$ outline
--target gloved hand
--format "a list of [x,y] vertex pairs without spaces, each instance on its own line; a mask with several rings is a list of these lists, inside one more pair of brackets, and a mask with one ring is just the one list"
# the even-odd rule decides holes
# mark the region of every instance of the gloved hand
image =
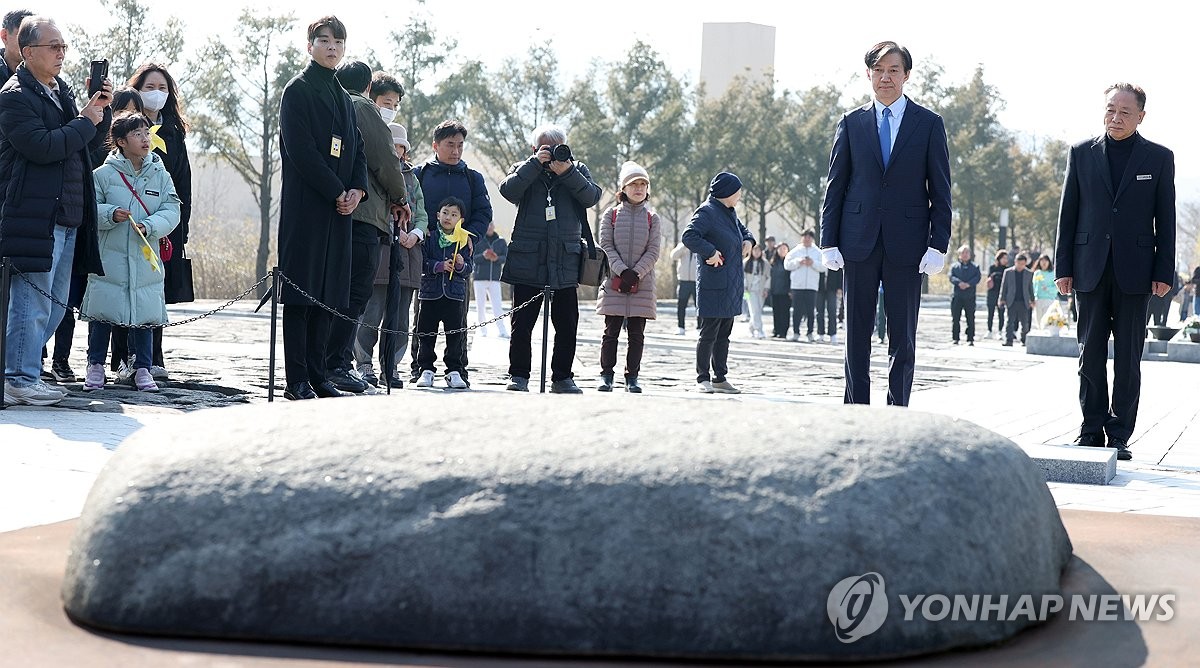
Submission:
[[447,261],[440,261],[435,263],[434,270],[435,273],[449,273],[452,265]]
[[636,271],[630,268],[627,268],[621,272],[620,276],[621,282],[620,292],[625,293],[630,293],[635,286],[639,283],[640,279]]
[[943,269],[945,260],[943,254],[935,248],[929,247],[925,253],[919,265],[919,272],[931,275],[939,272]]
[[843,268],[844,264],[844,260],[838,248],[836,247],[831,247],[826,249],[821,250],[823,264],[825,265],[826,269],[835,271]]

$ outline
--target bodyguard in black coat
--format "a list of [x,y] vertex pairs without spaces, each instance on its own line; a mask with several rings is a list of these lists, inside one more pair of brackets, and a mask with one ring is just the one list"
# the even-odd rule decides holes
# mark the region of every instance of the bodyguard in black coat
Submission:
[[[282,175],[279,232],[279,266],[285,277],[320,302],[332,308],[346,308],[349,302],[352,231],[352,212],[367,195],[367,173],[364,147],[350,99],[335,77],[335,71],[344,54],[346,30],[337,17],[324,17],[308,27],[308,50],[313,59],[305,70],[288,83],[283,93],[280,107]],[[341,396],[327,379],[326,354],[331,319],[327,312],[283,281],[282,293],[287,399],[309,399],[318,396]]]
[[[1121,82],[1106,89],[1105,135],[1078,143],[1070,149],[1060,209],[1056,245],[1057,286],[1063,295],[1076,291],[1079,315],[1078,336],[1080,347],[1080,401],[1083,419],[1077,445],[1104,446],[1106,433],[1109,447],[1116,448],[1119,460],[1132,459],[1127,442],[1133,433],[1140,396],[1140,362],[1146,334],[1145,324],[1149,294],[1164,295],[1170,290],[1174,273],[1176,220],[1173,152],[1162,146],[1148,141],[1135,131],[1145,115],[1146,93],[1139,87]],[[1114,341],[1114,377],[1110,406],[1107,377],[1107,346],[1110,333]]]

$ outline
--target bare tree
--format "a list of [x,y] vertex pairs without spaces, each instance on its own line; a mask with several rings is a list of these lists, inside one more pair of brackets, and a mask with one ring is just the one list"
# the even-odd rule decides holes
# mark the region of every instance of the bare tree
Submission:
[[[275,183],[281,167],[278,157],[279,139],[279,106],[283,89],[304,64],[302,53],[296,46],[287,44],[295,20],[293,15],[260,15],[246,8],[237,22],[234,39],[210,39],[189,69],[197,74],[189,93],[198,110],[193,112],[193,129],[203,148],[228,163],[250,188],[259,210],[260,230],[255,269],[258,278],[266,274],[270,255],[272,222],[278,217],[278,206],[275,199]],[[260,289],[260,297],[265,291],[265,286]]]
[[[70,24],[66,31],[72,44],[71,56],[64,64],[62,77],[73,87],[79,96],[87,96],[84,82],[90,71],[90,60],[109,59],[109,76],[115,88],[124,85],[138,67],[145,62],[154,61],[169,68],[178,61],[184,45],[183,24],[177,17],[171,16],[159,22],[152,18],[150,6],[139,0],[100,0],[108,10],[112,20],[108,25],[96,26],[93,32],[77,24]],[[186,77],[176,79],[185,82]]]

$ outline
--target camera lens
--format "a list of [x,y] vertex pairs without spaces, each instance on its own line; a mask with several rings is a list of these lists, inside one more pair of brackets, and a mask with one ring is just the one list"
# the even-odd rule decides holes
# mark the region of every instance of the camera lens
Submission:
[[569,161],[573,158],[570,147],[565,144],[559,144],[552,148],[551,152],[553,160],[563,162]]

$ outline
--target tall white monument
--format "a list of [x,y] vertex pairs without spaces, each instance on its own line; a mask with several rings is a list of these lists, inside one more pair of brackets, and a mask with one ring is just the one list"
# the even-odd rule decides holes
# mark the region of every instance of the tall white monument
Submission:
[[705,86],[705,95],[710,98],[718,98],[724,94],[735,77],[741,75],[757,79],[774,67],[776,27],[744,22],[740,23],[703,23],[703,34],[700,78]]

